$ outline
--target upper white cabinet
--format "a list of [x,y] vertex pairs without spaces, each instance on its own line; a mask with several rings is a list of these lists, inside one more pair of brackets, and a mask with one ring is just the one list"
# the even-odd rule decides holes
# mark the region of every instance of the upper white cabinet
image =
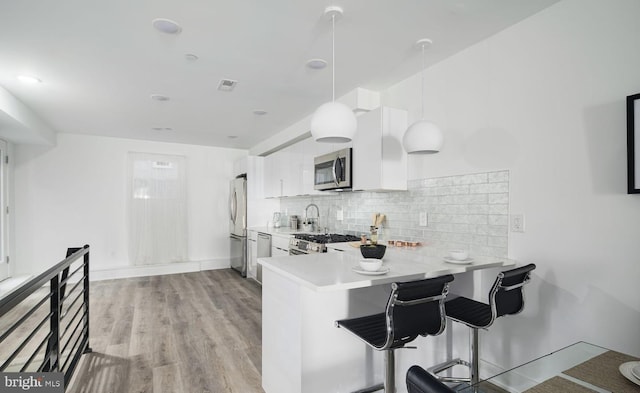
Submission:
[[269,198],[278,197],[282,196],[283,190],[283,174],[281,171],[281,156],[274,153],[264,158],[264,183],[263,181],[264,197]]
[[303,180],[302,176],[303,154],[301,150],[295,144],[265,157],[265,170],[264,183],[265,197],[278,197],[299,195],[303,195]]
[[407,155],[402,146],[402,138],[407,126],[408,119],[407,111],[388,107],[380,107],[358,117],[358,130],[353,141],[353,156],[352,160],[353,190],[407,190]]
[[350,146],[350,144],[331,144],[315,142],[312,138],[307,138],[272,154],[264,158],[264,189],[265,197],[282,197],[319,194],[324,192],[314,190],[314,157],[329,153]]

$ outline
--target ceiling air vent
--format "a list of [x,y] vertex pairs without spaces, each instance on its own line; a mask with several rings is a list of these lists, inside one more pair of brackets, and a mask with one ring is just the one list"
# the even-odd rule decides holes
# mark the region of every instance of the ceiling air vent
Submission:
[[236,86],[238,82],[239,81],[228,79],[222,79],[219,84],[218,86],[218,90],[223,91],[229,92],[233,90]]

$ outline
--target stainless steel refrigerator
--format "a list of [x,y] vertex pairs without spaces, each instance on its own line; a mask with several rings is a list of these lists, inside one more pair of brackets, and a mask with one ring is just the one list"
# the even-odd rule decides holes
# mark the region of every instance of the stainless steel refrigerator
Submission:
[[247,196],[246,192],[247,188],[246,175],[241,175],[230,182],[229,211],[230,245],[230,257],[231,267],[241,273],[242,277],[246,277],[247,271],[247,231],[246,227],[247,217]]

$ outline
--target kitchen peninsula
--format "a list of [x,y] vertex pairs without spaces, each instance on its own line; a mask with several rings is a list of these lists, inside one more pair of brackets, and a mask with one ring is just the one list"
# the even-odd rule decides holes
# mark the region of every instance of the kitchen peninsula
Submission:
[[[480,269],[516,265],[514,260],[495,258],[477,258],[470,264],[465,265],[445,263],[441,257],[429,256],[417,250],[410,251],[388,248],[383,265],[391,270],[384,275],[362,275],[353,271],[361,256],[359,250],[346,245],[341,252],[262,258],[257,261],[263,266],[262,311],[262,384],[266,393],[283,393],[348,392],[381,382],[383,370],[383,357],[380,352],[371,350],[353,336],[335,327],[334,320],[382,312],[390,291],[390,282],[408,281],[450,274],[458,275]],[[418,350],[399,351],[396,359],[398,392],[405,391],[403,370],[428,355],[431,338],[420,338],[411,344],[417,346]]]

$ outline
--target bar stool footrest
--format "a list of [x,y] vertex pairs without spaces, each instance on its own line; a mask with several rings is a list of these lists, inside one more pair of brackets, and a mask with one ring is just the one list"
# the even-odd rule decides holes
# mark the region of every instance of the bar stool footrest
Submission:
[[456,358],[451,360],[435,365],[427,369],[428,372],[436,377],[443,382],[459,382],[457,383],[466,382],[470,382],[472,378],[454,377],[449,377],[437,375],[440,373],[447,370],[459,365],[465,366],[470,369],[471,365],[469,362],[459,358]]

